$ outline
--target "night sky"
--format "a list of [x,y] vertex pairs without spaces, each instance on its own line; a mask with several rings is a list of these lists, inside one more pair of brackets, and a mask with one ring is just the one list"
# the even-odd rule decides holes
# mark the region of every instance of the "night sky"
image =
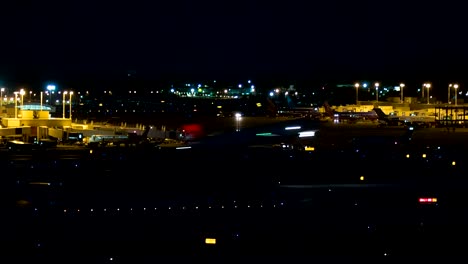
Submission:
[[69,82],[112,79],[126,75],[127,71],[134,70],[144,80],[179,79],[229,79],[246,78],[262,80],[270,79],[321,80],[355,80],[363,78],[380,80],[463,81],[468,64],[465,9],[462,2],[438,1],[350,1],[338,0],[316,1],[151,1],[31,1],[15,0],[0,4],[1,53],[0,60],[0,82],[31,83],[55,80]]

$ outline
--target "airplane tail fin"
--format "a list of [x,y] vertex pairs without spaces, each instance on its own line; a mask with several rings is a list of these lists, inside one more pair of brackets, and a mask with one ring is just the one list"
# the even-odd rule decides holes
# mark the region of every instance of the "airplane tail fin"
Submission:
[[383,120],[387,118],[388,117],[382,110],[382,109],[376,107],[372,110],[374,110],[374,113],[375,111],[379,119]]
[[325,110],[326,113],[330,115],[331,115],[335,112],[333,110],[330,106],[326,100],[323,104],[323,106]]
[[275,103],[269,98],[266,99],[267,102],[266,111],[269,116],[277,116],[277,107]]
[[146,125],[143,132],[141,136],[142,139],[146,139],[148,136],[149,132],[151,128],[149,125]]

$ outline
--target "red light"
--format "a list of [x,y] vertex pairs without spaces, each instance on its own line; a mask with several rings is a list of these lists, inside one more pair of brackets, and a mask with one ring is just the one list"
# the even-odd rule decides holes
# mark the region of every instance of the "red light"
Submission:
[[437,198],[419,198],[419,202],[422,203],[435,203],[437,202]]

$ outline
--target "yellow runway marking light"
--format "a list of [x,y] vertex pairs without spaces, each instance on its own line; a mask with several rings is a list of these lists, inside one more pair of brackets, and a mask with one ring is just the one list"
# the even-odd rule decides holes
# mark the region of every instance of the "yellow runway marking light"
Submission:
[[206,238],[205,240],[205,244],[214,244],[212,245],[216,244],[216,239],[214,238]]

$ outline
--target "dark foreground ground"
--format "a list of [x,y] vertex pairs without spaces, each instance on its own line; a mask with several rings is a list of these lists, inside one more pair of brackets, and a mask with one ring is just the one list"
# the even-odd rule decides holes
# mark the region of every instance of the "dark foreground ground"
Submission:
[[[324,262],[371,258],[378,261],[390,260],[410,255],[429,259],[435,256],[464,256],[467,243],[463,238],[467,235],[467,179],[465,169],[468,160],[463,146],[425,141],[414,143],[403,140],[396,131],[378,138],[367,134],[368,141],[347,139],[339,144],[330,129],[317,144],[314,151],[233,147],[179,150],[169,149],[161,150],[121,149],[111,148],[71,150],[60,150],[29,153],[2,153],[2,185],[1,194],[2,226],[0,230],[1,255],[7,263],[42,261],[63,263],[153,263],[159,261],[274,262],[298,262],[306,259]],[[421,203],[419,198],[437,198],[437,202]],[[207,238],[216,239],[216,244],[205,244]]]

